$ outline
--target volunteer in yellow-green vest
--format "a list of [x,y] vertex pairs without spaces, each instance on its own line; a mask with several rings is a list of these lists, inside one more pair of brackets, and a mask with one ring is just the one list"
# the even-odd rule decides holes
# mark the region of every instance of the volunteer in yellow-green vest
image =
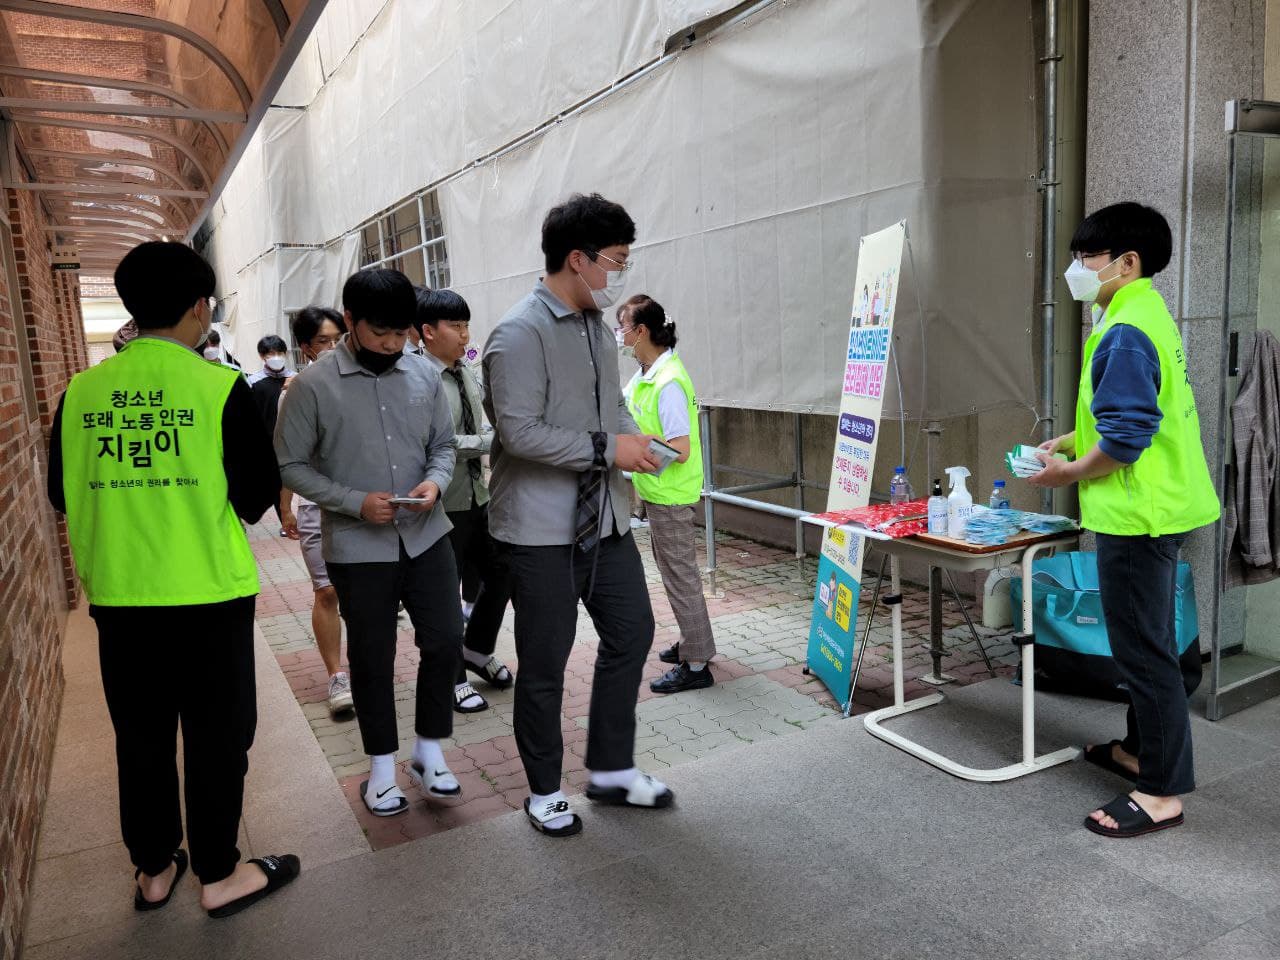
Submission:
[[675,348],[677,337],[675,324],[658,303],[642,293],[627,300],[618,308],[615,333],[621,352],[639,362],[640,368],[624,390],[630,410],[642,434],[661,437],[681,454],[659,474],[636,472],[632,479],[638,497],[643,501],[650,524],[651,546],[682,638],[658,656],[673,667],[649,685],[654,692],[664,694],[713,686],[714,678],[708,665],[716,650],[695,553],[697,534],[694,523],[695,507],[702,493],[703,471],[694,386]]
[[[1091,214],[1077,229],[1071,244],[1074,261],[1064,275],[1075,299],[1092,303],[1092,330],[1084,349],[1075,432],[1043,444],[1046,467],[1029,482],[1046,488],[1078,483],[1083,527],[1095,533],[1103,612],[1115,663],[1127,685],[1131,702],[1125,739],[1086,748],[1085,759],[1135,783],[1135,789],[1094,810],[1084,821],[1092,832],[1109,837],[1132,837],[1183,823],[1182,795],[1195,789],[1188,698],[1202,676],[1199,645],[1194,643],[1180,657],[1174,630],[1178,553],[1189,532],[1218,520],[1220,507],[1203,452],[1198,415],[1180,334],[1151,277],[1168,265],[1173,244],[1169,227],[1161,213],[1136,203],[1120,203]],[[1058,450],[1075,456],[1069,463],[1048,458]]]
[[237,842],[247,758],[257,722],[252,629],[258,572],[241,521],[256,522],[279,495],[280,480],[272,446],[240,371],[204,360],[200,352],[212,324],[214,272],[194,251],[181,243],[142,243],[123,258],[114,275],[116,289],[140,331],[119,353],[73,378],[59,404],[51,432],[48,493],[55,508],[65,513],[72,551],[98,632],[103,688],[115,732],[121,831],[137,873],[133,904],[139,912],[165,906],[187,866],[179,798],[175,732],[182,724],[189,864],[202,885],[201,904],[213,917],[230,916],[291,881],[300,870],[297,858],[288,854],[241,862]]

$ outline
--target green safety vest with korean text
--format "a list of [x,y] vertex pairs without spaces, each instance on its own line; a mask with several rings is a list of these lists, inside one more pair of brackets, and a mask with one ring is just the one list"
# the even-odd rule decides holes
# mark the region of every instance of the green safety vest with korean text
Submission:
[[678,383],[683,391],[689,412],[690,432],[690,455],[684,463],[673,462],[659,475],[635,473],[632,478],[637,495],[647,502],[662,505],[686,505],[696,503],[702,495],[703,473],[698,415],[692,381],[678,355],[673,351],[651,379],[638,378],[628,401],[628,407],[642,434],[664,437],[659,408],[659,396],[669,383]]
[[1128,324],[1143,332],[1153,342],[1161,368],[1157,401],[1162,417],[1150,447],[1134,462],[1106,476],[1079,482],[1082,527],[1095,532],[1120,536],[1156,536],[1187,532],[1218,520],[1221,511],[1203,451],[1198,415],[1181,336],[1161,296],[1147,277],[1129,283],[1116,292],[1102,321],[1086,340],[1077,402],[1075,453],[1081,459],[1100,442],[1093,406],[1092,362],[1101,339],[1115,324]]
[[240,371],[208,362],[180,343],[143,335],[117,354],[73,377],[65,393],[60,431],[67,526],[76,565],[90,603],[102,606],[168,606],[210,604],[253,595],[260,591],[256,564],[241,523],[230,502],[223,462],[222,413]]

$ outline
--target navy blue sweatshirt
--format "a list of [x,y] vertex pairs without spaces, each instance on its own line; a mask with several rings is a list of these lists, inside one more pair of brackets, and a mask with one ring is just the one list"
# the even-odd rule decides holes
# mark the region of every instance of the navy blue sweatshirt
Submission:
[[1131,464],[1150,446],[1163,417],[1157,400],[1161,381],[1159,360],[1153,343],[1145,333],[1131,325],[1117,324],[1105,333],[1093,356],[1091,374],[1094,394],[1091,406],[1100,438],[1098,446],[1104,454],[1122,463]]

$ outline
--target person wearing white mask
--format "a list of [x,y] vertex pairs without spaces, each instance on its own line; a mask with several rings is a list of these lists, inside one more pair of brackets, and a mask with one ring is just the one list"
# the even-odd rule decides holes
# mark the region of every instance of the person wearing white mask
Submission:
[[271,335],[260,339],[257,350],[263,361],[263,370],[249,378],[255,399],[268,431],[273,434],[279,407],[280,396],[289,378],[296,376],[296,371],[288,368],[287,357],[288,347],[280,336]]
[[[1151,278],[1170,263],[1172,233],[1163,215],[1149,207],[1128,201],[1104,208],[1088,216],[1075,231],[1070,247],[1074,258],[1064,277],[1075,299],[1092,305],[1093,329],[1085,344],[1074,431],[1042,444],[1043,471],[1028,478],[1031,484],[1049,489],[1078,483],[1082,527],[1095,533],[1102,607],[1112,654],[1131,698],[1125,739],[1087,747],[1086,760],[1134,783],[1136,788],[1093,810],[1083,821],[1088,830],[1105,837],[1133,837],[1177,826],[1184,820],[1181,796],[1195,789],[1188,697],[1201,679],[1200,647],[1194,642],[1180,656],[1175,626],[1178,555],[1190,531],[1217,521],[1221,509],[1205,458],[1197,411],[1181,335]],[[1069,462],[1050,458],[1058,450],[1075,455]]]
[[260,381],[269,377],[291,378],[296,375],[296,371],[290,368],[288,362],[288,348],[283,339],[275,335],[268,335],[259,340],[257,349],[262,365],[261,369],[247,377],[251,387]]
[[[255,402],[269,434],[274,435],[281,395],[289,379],[296,375],[296,371],[288,368],[287,359],[288,348],[283,339],[272,334],[259,340],[257,350],[263,362],[262,371],[248,378]],[[280,537],[288,536],[279,503],[274,506],[274,512],[281,522]]]
[[240,365],[236,362],[229,352],[224,349],[219,331],[215,328],[211,328],[208,337],[201,349],[201,352],[205,359],[211,362],[227,366],[242,372]]
[[617,302],[630,266],[636,224],[622,207],[594,194],[576,195],[551,210],[543,222],[541,244],[548,272],[531,293],[511,308],[490,334],[483,356],[486,414],[497,431],[491,447],[489,528],[510,571],[518,662],[514,709],[515,737],[531,790],[524,807],[533,827],[548,836],[565,837],[581,831],[581,823],[562,790],[562,705],[565,669],[576,638],[578,604],[583,602],[600,638],[592,685],[586,763],[591,775],[586,797],[597,802],[648,808],[669,807],[674,795],[665,785],[634,767],[635,708],[644,665],[655,631],[642,562],[630,529],[628,485],[621,472],[653,472],[659,464],[626,407],[620,387],[617,351],[601,312]]
[[694,386],[675,348],[678,340],[675,322],[658,303],[644,293],[630,297],[618,310],[615,332],[621,355],[634,359],[641,366],[624,390],[632,415],[641,429],[659,435],[680,454],[660,475],[636,474],[632,480],[650,523],[650,545],[680,631],[680,641],[659,653],[659,659],[673,667],[649,685],[653,693],[666,694],[709,687],[715,682],[708,663],[717,652],[696,557],[695,507],[701,497],[704,478]]
[[[285,536],[300,542],[303,558],[313,585],[312,627],[317,649],[328,675],[327,702],[331,714],[336,715],[354,708],[349,674],[341,669],[341,625],[337,593],[331,582],[322,552],[321,508],[314,502],[282,486],[279,508]],[[331,308],[308,306],[297,313],[292,322],[292,331],[306,368],[336,348],[342,337],[343,314]],[[285,380],[280,403],[287,401],[289,380]]]

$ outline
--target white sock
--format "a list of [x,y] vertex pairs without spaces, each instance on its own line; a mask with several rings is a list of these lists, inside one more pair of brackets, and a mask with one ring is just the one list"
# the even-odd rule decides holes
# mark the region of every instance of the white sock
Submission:
[[463,649],[463,655],[466,662],[478,667],[482,667],[488,663],[492,655],[477,653],[465,647]]
[[[479,693],[472,688],[470,693],[461,701],[460,706],[467,708],[478,706],[483,699]],[[470,688],[470,681],[466,681],[455,685],[455,692],[464,687]]]
[[592,785],[602,788],[629,788],[639,772],[637,768],[633,767],[622,770],[597,772],[593,770],[590,774],[590,781]]
[[371,766],[368,791],[375,795],[395,784],[395,754],[370,755]]
[[[540,811],[548,803],[568,800],[562,790],[557,790],[554,794],[546,795],[530,794],[530,808],[534,811]],[[573,820],[572,814],[557,817],[545,822],[544,826],[550,829],[558,829],[569,826]]]
[[473,612],[475,604],[471,602],[464,601],[462,604],[462,610],[465,618],[470,618]]
[[697,672],[702,670],[707,666],[707,662],[696,662],[688,661],[687,665],[691,671]]
[[447,769],[442,747],[439,740],[426,738],[419,736],[416,741],[413,753],[413,759],[421,766],[430,772]]
[[449,770],[439,740],[419,737],[416,741],[412,759],[424,770],[424,781],[429,781],[434,774],[441,773],[446,774],[437,779],[436,784],[441,790],[453,790],[458,784],[456,779]]

